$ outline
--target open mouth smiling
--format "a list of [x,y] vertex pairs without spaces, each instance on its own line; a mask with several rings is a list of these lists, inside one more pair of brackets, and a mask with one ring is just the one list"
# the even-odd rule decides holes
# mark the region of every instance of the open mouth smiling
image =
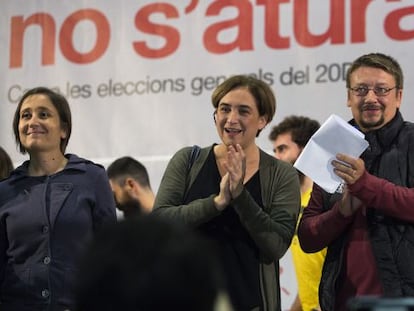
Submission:
[[242,130],[240,129],[228,128],[223,129],[226,130],[224,131],[230,134],[237,134],[242,132]]
[[29,136],[30,135],[32,135],[44,134],[47,132],[41,131],[30,131],[32,132],[28,132],[25,134]]

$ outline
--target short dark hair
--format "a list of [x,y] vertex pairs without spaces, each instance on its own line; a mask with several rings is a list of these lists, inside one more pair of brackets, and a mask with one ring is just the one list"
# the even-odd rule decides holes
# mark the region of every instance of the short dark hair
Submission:
[[351,87],[350,82],[351,76],[354,71],[361,67],[368,67],[377,68],[381,69],[390,74],[394,77],[397,89],[403,89],[404,79],[402,70],[399,64],[395,59],[390,56],[380,53],[369,53],[361,56],[354,61],[351,65],[347,71],[346,78],[346,87],[349,88]]
[[1,147],[0,148],[0,180],[8,177],[13,169],[14,169],[12,161],[10,157],[6,151]]
[[276,140],[280,134],[291,133],[292,141],[296,143],[300,147],[304,147],[315,132],[319,129],[320,123],[317,121],[304,116],[292,116],[285,117],[280,123],[273,127],[269,135],[269,139],[272,141]]
[[162,311],[167,310],[189,310],[212,311],[217,295],[223,288],[222,272],[217,259],[216,248],[212,243],[189,229],[173,224],[153,215],[149,215],[119,222],[104,229],[97,234],[81,260],[77,277],[76,296],[77,311],[100,310],[104,311],[115,310],[131,311],[140,310]]
[[122,185],[127,177],[131,177],[137,181],[141,186],[151,188],[150,183],[149,176],[146,167],[142,163],[135,159],[129,156],[125,156],[117,159],[108,166],[107,171],[108,178],[116,181],[118,183]]
[[51,102],[56,109],[58,113],[61,125],[66,131],[66,137],[61,139],[60,148],[61,152],[64,154],[71,135],[72,124],[70,107],[65,97],[62,95],[48,88],[44,87],[37,87],[27,91],[21,98],[18,104],[14,115],[13,124],[13,129],[16,143],[21,153],[25,154],[27,151],[21,143],[20,138],[19,131],[19,127],[20,113],[21,107],[24,101],[30,96],[38,94],[42,94],[48,97]]
[[[211,98],[213,107],[217,110],[220,101],[226,94],[235,89],[242,88],[246,88],[252,95],[255,99],[256,105],[260,116],[265,116],[267,123],[270,123],[273,118],[275,114],[276,108],[276,100],[273,92],[269,85],[263,81],[252,76],[244,75],[236,75],[227,79],[219,85],[217,87],[213,92]],[[259,130],[256,136],[260,134],[261,130]]]

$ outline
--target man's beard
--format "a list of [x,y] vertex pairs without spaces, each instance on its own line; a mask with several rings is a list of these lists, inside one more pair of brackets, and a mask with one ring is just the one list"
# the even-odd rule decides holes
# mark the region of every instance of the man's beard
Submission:
[[384,124],[385,119],[384,118],[384,108],[382,105],[381,108],[382,113],[380,119],[376,122],[375,123],[371,122],[365,122],[362,117],[364,109],[365,108],[370,105],[364,105],[366,106],[361,106],[359,110],[360,112],[360,114],[359,123],[361,127],[368,130],[374,128],[376,128],[383,124]]
[[117,208],[123,212],[126,219],[127,218],[133,216],[139,215],[143,213],[142,207],[139,201],[135,199],[131,198],[126,201],[122,203],[117,203]]

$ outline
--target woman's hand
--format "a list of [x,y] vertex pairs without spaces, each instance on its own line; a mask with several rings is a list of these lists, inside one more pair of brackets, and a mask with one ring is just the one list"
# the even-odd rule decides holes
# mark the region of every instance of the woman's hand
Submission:
[[231,194],[231,198],[233,199],[239,196],[243,189],[243,184],[246,172],[246,157],[244,152],[241,146],[238,143],[235,147],[231,145],[228,147],[227,156],[227,161],[225,166],[229,175],[229,189]]
[[229,188],[229,173],[226,173],[222,178],[220,184],[220,192],[214,199],[214,203],[217,210],[222,211],[228,206],[231,200],[231,196]]

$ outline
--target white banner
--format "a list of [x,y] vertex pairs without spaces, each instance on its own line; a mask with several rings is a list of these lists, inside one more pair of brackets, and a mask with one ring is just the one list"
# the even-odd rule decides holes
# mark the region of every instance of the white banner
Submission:
[[255,0],[180,1],[166,0],[161,2],[144,0],[63,0],[57,1],[35,0],[2,0],[0,15],[1,68],[0,85],[0,145],[8,151],[17,165],[27,158],[18,153],[12,134],[12,119],[18,100],[25,90],[40,85],[54,88],[66,96],[70,102],[73,116],[73,133],[67,151],[106,165],[119,156],[130,155],[142,161],[148,168],[154,190],[158,188],[159,182],[168,160],[174,152],[183,146],[197,144],[205,146],[218,141],[213,121],[213,108],[210,102],[211,91],[226,77],[236,74],[253,74],[271,85],[277,96],[276,116],[258,138],[259,145],[266,150],[272,149],[268,137],[270,127],[291,113],[305,115],[323,122],[332,112],[347,120],[352,116],[346,105],[345,73],[351,61],[364,53],[381,52],[395,57],[403,67],[406,87],[401,111],[407,120],[414,120],[414,109],[408,107],[413,97],[414,74],[412,56],[414,49],[414,1],[382,0]]

